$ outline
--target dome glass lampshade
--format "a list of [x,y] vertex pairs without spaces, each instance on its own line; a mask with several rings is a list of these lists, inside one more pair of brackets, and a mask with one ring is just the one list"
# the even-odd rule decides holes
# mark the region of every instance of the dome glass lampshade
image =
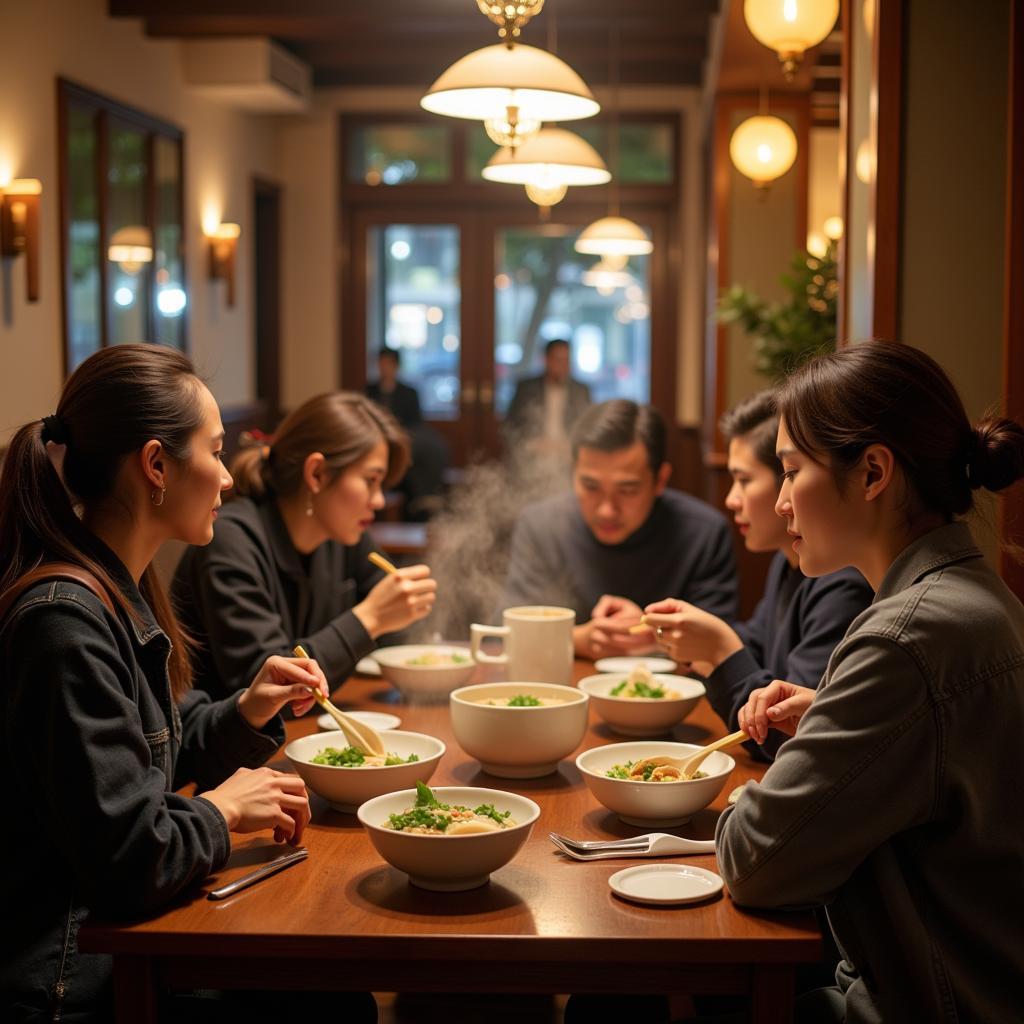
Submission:
[[745,0],[743,12],[747,27],[758,41],[777,52],[787,78],[791,79],[806,50],[818,44],[828,36],[836,21],[839,11],[839,0]]
[[481,173],[486,180],[504,183],[534,185],[549,188],[561,185],[570,186],[587,186],[604,184],[610,180],[611,176],[598,152],[580,136],[561,128],[547,127],[515,149],[501,149],[491,159]]
[[591,223],[580,235],[575,244],[576,251],[587,255],[618,256],[643,255],[653,251],[653,244],[643,229],[633,221],[620,216],[608,216]]
[[448,116],[479,120],[506,120],[509,108],[516,109],[520,121],[568,121],[594,116],[601,109],[585,82],[568,64],[544,50],[520,44],[512,46],[496,44],[469,53],[449,67],[433,84],[420,103],[428,111]]
[[746,119],[734,131],[730,141],[729,152],[733,163],[740,172],[751,179],[756,186],[762,187],[786,173],[794,163],[797,153],[797,139],[792,129],[781,117],[757,115]]
[[138,273],[143,264],[153,261],[152,237],[148,229],[141,225],[130,225],[119,229],[111,235],[108,247],[108,259],[112,262],[118,263],[124,272],[130,274]]

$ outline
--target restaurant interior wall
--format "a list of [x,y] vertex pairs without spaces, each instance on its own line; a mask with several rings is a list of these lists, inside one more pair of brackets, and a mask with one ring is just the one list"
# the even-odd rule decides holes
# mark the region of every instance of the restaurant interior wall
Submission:
[[[418,110],[420,90],[400,88],[348,88],[318,91],[310,114],[289,120],[282,128],[283,176],[292,187],[285,207],[294,229],[285,240],[285,297],[282,398],[286,407],[304,398],[317,380],[338,379],[337,350],[343,297],[340,292],[338,268],[342,257],[339,247],[343,233],[340,203],[341,175],[337,162],[339,114],[412,113]],[[692,88],[624,86],[621,90],[622,111],[680,111],[687,136],[679,141],[682,150],[680,220],[678,227],[680,279],[673,293],[679,325],[677,348],[677,418],[681,424],[693,427],[700,423],[703,316],[701,297],[704,277],[702,144],[700,137],[700,92]],[[596,88],[598,102],[608,103],[609,96]],[[364,339],[344,339],[343,344],[364,344]]]
[[[956,383],[969,415],[975,420],[999,405],[1003,394],[1004,266],[1006,247],[1007,116],[1009,88],[1009,0],[991,0],[978,6],[910,0],[905,9],[904,122],[902,153],[903,188],[899,300],[901,340],[927,351],[945,367]],[[995,500],[985,500],[974,532],[994,563],[998,561]]]
[[[238,112],[214,102],[194,97],[183,84],[179,42],[147,39],[138,22],[108,19],[105,0],[35,0],[25,4],[4,4],[4,55],[0,65],[0,177],[37,177],[44,183],[41,206],[41,296],[38,304],[25,303],[24,259],[3,260],[0,295],[0,445],[24,421],[52,411],[65,373],[62,326],[56,77],[64,77],[179,126],[185,133],[185,232],[189,350],[224,408],[252,402],[255,388],[250,252],[245,243],[251,220],[252,175],[280,178],[277,119]],[[208,247],[201,228],[204,219],[240,222],[243,232],[238,254],[236,305],[227,308],[222,285],[207,280]]]

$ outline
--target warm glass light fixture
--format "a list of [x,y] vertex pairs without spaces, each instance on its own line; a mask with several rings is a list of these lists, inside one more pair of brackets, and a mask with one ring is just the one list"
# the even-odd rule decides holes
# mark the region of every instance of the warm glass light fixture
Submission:
[[523,25],[542,10],[545,0],[477,0],[478,9],[499,27],[499,35],[503,40],[517,38]]
[[542,121],[567,121],[593,116],[600,108],[586,84],[570,66],[545,50],[513,43],[522,26],[543,7],[543,0],[477,0],[479,9],[500,27],[499,34],[506,42],[473,51],[454,63],[434,83],[420,102],[423,109],[443,115],[483,121],[488,134],[498,145],[515,147],[539,131]]
[[758,41],[777,52],[787,79],[792,79],[805,51],[823,41],[832,30],[839,12],[839,0],[744,0],[744,18],[749,29]]
[[580,235],[575,244],[576,251],[587,255],[614,256],[648,255],[653,249],[653,244],[644,229],[634,222],[621,216],[608,216],[591,223]]
[[240,224],[229,222],[219,224],[208,236],[210,245],[209,254],[209,277],[213,280],[223,280],[226,284],[226,304],[233,307],[235,300],[235,269],[237,245],[241,232]]
[[482,176],[489,181],[552,188],[556,186],[588,186],[604,184],[610,180],[611,176],[601,157],[591,145],[574,133],[558,127],[545,127],[536,135],[522,143],[516,149],[506,148],[498,150],[482,171]]
[[574,246],[577,252],[614,259],[616,265],[610,269],[621,269],[630,255],[642,255],[652,252],[653,245],[646,233],[638,224],[620,215],[618,187],[620,134],[619,117],[619,35],[617,25],[613,24],[610,30],[609,49],[609,76],[612,94],[612,116],[609,129],[611,160],[616,178],[612,184],[609,199],[609,215],[599,219],[587,226],[577,239]]
[[36,302],[39,298],[39,204],[42,187],[40,180],[33,178],[17,178],[0,187],[0,254],[5,257],[25,256],[26,275],[26,294],[28,302]]
[[527,183],[525,187],[525,192],[530,201],[542,208],[549,208],[560,202],[567,193],[568,186],[563,184],[548,187]]
[[825,235],[830,239],[837,242],[843,235],[844,225],[843,219],[838,215],[834,215],[827,218],[823,224],[823,230]]
[[609,262],[605,257],[581,274],[581,283],[586,286],[595,288],[599,294],[606,296],[612,294],[616,289],[629,287],[636,283],[635,278],[616,262]]
[[111,235],[108,247],[108,259],[118,264],[125,274],[136,274],[142,269],[143,265],[153,261],[152,236],[147,227],[140,225],[128,225],[117,230]]
[[582,78],[567,64],[548,52],[531,46],[496,44],[471,52],[443,72],[420,102],[423,109],[448,116],[480,120],[512,120],[507,116],[511,107],[517,120],[550,121],[567,121],[589,117],[599,112],[600,107]]
[[794,163],[797,153],[797,140],[792,128],[782,119],[774,116],[756,115],[745,120],[735,129],[730,141],[729,152],[733,163],[740,172],[751,179],[757,187],[764,187],[787,172]]

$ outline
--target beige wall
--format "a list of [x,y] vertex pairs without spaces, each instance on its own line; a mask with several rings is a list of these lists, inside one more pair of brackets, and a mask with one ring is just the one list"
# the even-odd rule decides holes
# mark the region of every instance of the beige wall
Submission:
[[[730,163],[727,259],[728,284],[740,284],[769,301],[783,300],[787,294],[779,280],[789,269],[790,262],[805,240],[798,240],[795,227],[805,198],[799,194],[799,177],[796,165],[765,189],[758,189]],[[769,385],[770,381],[755,370],[752,340],[740,327],[732,326],[727,331],[725,408],[729,408],[747,396]],[[741,122],[758,113],[757,105],[732,111],[729,127],[730,135]],[[798,121],[792,111],[773,109],[770,113],[783,119],[796,130]]]
[[[146,39],[138,21],[107,18],[107,0],[33,0],[29,3],[5,4],[2,27],[3,57],[0,61],[0,179],[35,176],[44,183],[41,210],[41,300],[35,304],[25,303],[24,259],[4,260],[0,284],[0,444],[23,422],[52,411],[62,382],[64,366],[60,292],[58,170],[55,79],[60,76],[179,126],[185,133],[185,229],[191,353],[224,406],[252,399],[254,378],[250,244],[252,235],[251,175],[280,179],[277,119],[240,113],[190,94],[183,84],[178,42]],[[207,252],[201,229],[202,218],[238,221],[244,230],[238,253],[236,306],[226,307],[222,285],[207,281]]]
[[[285,290],[283,374],[283,403],[292,406],[341,376],[338,340],[342,298],[339,285],[340,237],[339,191],[340,185],[338,125],[339,114],[419,110],[420,90],[399,88],[329,90],[318,93],[310,115],[291,119],[282,127],[283,174],[290,187],[286,196]],[[622,109],[679,112],[683,115],[681,202],[678,263],[682,274],[673,298],[679,307],[677,410],[680,422],[693,425],[700,422],[702,367],[702,288],[704,264],[699,90],[684,88],[626,88],[622,90]],[[342,343],[362,345],[364,339],[345,339]],[[609,97],[597,90],[597,100],[607,104]]]
[[901,275],[901,339],[934,355],[954,377],[970,416],[977,417],[1001,399],[1005,263],[1009,1],[993,0],[979,6],[911,0],[903,35],[909,44],[905,83],[904,179]]

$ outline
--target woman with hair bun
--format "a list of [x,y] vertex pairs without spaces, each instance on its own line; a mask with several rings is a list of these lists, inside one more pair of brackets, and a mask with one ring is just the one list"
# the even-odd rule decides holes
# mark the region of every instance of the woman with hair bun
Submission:
[[717,824],[717,859],[735,902],[756,907],[823,905],[844,958],[837,971],[838,988],[819,990],[798,1003],[798,1020],[987,1022],[1019,1019],[1024,971],[1024,804],[1013,795],[1021,777],[1024,724],[1024,608],[984,559],[962,517],[971,511],[977,489],[1000,491],[1024,477],[1024,427],[1011,420],[993,416],[972,427],[953,384],[932,358],[908,346],[873,341],[820,357],[795,372],[780,388],[778,451],[785,472],[777,509],[786,518],[803,573],[816,576],[854,565],[877,593],[836,649],[817,691],[778,680],[752,694],[739,716],[740,726],[761,743],[771,727],[791,734],[759,785],[750,785]]
[[[9,841],[0,884],[4,917],[0,949],[0,1018],[12,1021],[112,1019],[110,958],[77,952],[77,929],[90,912],[132,917],[156,912],[224,866],[231,850],[230,832],[272,830],[276,840],[299,844],[311,813],[302,779],[261,766],[284,741],[280,710],[287,704],[299,715],[313,706],[312,687],[327,693],[326,679],[312,660],[269,657],[254,663],[249,687],[219,703],[192,689],[187,643],[150,562],[163,542],[175,539],[198,545],[209,543],[223,490],[232,484],[220,458],[224,434],[216,402],[183,354],[152,345],[120,345],[101,350],[81,364],[65,384],[55,412],[20,428],[9,443],[0,480],[0,770],[17,809],[16,840]],[[201,794],[190,798],[175,791],[192,780]]]
[[212,544],[187,551],[176,572],[171,594],[194,643],[193,658],[197,686],[219,697],[236,690],[269,654],[286,654],[300,643],[320,665],[333,689],[342,683],[383,634],[395,632],[426,616],[433,606],[436,584],[425,565],[411,566],[385,576],[367,557],[374,548],[365,532],[384,503],[383,488],[401,478],[409,462],[408,438],[390,414],[360,394],[334,391],[311,398],[286,417],[270,440],[242,451],[230,465],[239,497],[226,505],[217,523]]
[[[862,576],[850,567],[815,578],[802,574],[784,520],[774,510],[783,468],[776,455],[778,416],[773,392],[765,390],[748,397],[723,416],[719,427],[728,444],[728,467],[733,483],[725,499],[749,551],[774,552],[763,595],[749,621],[733,625],[693,604],[670,598],[646,606],[644,623],[657,630],[662,643],[677,662],[690,663],[705,675],[709,702],[731,731],[738,729],[738,714],[752,691],[780,676],[814,688],[820,681],[832,652],[856,616],[870,604],[873,593]],[[746,744],[754,756],[770,761],[786,736],[772,732],[761,746]]]

